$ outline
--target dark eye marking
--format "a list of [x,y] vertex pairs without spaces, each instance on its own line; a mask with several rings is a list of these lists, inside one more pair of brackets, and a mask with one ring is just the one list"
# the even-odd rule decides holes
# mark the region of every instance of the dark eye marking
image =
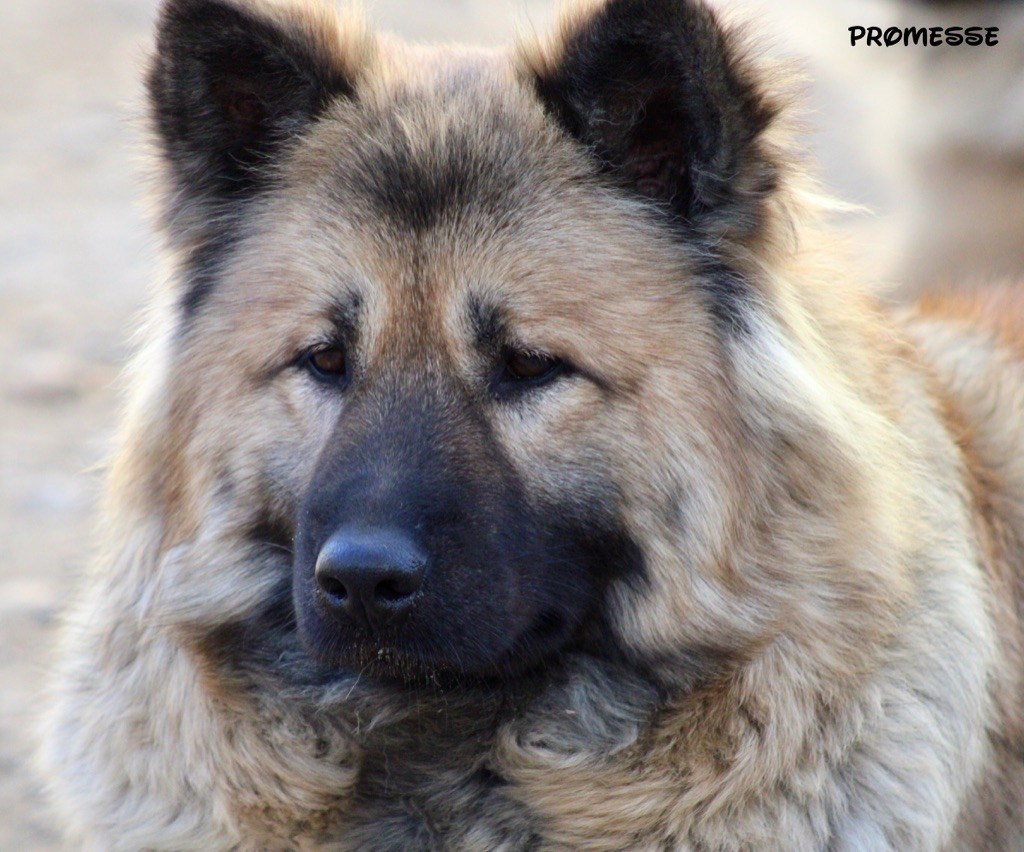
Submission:
[[501,398],[539,388],[570,372],[570,365],[562,359],[546,353],[524,349],[508,349],[503,352],[497,373],[492,384],[492,389],[496,397]]
[[314,347],[304,353],[297,364],[319,382],[336,387],[343,387],[347,385],[349,380],[349,364],[347,354],[344,347],[339,344]]

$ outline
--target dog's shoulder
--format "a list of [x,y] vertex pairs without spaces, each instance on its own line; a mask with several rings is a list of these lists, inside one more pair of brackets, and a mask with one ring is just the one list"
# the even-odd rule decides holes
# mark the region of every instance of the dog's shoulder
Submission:
[[[939,411],[959,450],[965,497],[972,513],[975,541],[988,589],[988,604],[1001,648],[998,685],[994,690],[998,717],[993,770],[978,794],[982,800],[971,812],[979,817],[960,824],[960,840],[967,846],[980,845],[976,838],[1007,822],[1021,832],[1020,814],[1024,804],[1024,778],[1018,757],[1024,747],[1024,577],[1024,282],[1008,282],[976,289],[929,293],[917,303],[909,328],[923,358],[931,369]],[[1016,809],[997,805],[1015,796]],[[996,836],[1010,836],[1014,830],[1003,826]]]

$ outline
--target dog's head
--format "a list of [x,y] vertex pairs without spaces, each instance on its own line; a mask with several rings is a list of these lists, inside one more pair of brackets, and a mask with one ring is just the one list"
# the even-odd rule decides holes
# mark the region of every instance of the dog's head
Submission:
[[776,112],[731,38],[702,4],[688,0],[612,0],[570,13],[554,36],[509,55],[413,48],[375,37],[324,8],[208,0],[168,0],[148,87],[168,188],[163,220],[180,272],[176,328],[168,345],[176,426],[172,498],[192,505],[193,531],[211,523],[210,493],[293,553],[292,587],[299,631],[310,654],[327,666],[358,666],[388,677],[446,673],[511,678],[575,644],[652,663],[707,649],[713,656],[753,641],[777,614],[740,565],[757,561],[742,531],[764,521],[768,466],[785,427],[744,394],[735,353],[765,349],[759,276],[782,240],[782,170],[767,137]]

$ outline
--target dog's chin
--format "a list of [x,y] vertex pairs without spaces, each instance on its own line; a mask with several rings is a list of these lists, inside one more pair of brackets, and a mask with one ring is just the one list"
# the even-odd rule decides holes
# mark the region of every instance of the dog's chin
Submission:
[[[495,648],[460,648],[441,637],[425,637],[419,644],[414,636],[397,640],[363,636],[346,641],[336,636],[318,642],[303,638],[307,651],[320,666],[358,672],[360,676],[397,684],[448,689],[464,686],[489,686],[532,679],[548,668],[571,643],[574,633],[570,619],[557,611],[548,611],[541,614],[503,645]],[[447,649],[445,654],[432,653],[429,647],[437,645]]]

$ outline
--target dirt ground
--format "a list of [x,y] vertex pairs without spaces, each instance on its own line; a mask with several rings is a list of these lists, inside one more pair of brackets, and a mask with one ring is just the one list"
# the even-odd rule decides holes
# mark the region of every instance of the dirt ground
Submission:
[[[139,78],[156,0],[3,0],[0,9],[0,850],[60,849],[58,836],[28,764],[58,617],[89,554],[93,530],[91,519],[118,405],[117,378],[130,351],[130,334],[154,271],[154,243],[146,228],[140,175]],[[894,15],[892,5],[882,0],[821,3],[814,0],[771,2],[767,20],[783,53],[808,56],[809,97],[818,107],[810,148],[823,163],[829,185],[840,194],[883,211],[872,227],[892,231],[900,184],[894,132],[908,84],[905,61],[850,50],[847,26]],[[507,37],[516,16],[542,25],[552,16],[549,3],[538,0],[381,0],[367,3],[372,21],[412,38],[496,42]],[[881,240],[864,241],[865,253],[884,257]]]

